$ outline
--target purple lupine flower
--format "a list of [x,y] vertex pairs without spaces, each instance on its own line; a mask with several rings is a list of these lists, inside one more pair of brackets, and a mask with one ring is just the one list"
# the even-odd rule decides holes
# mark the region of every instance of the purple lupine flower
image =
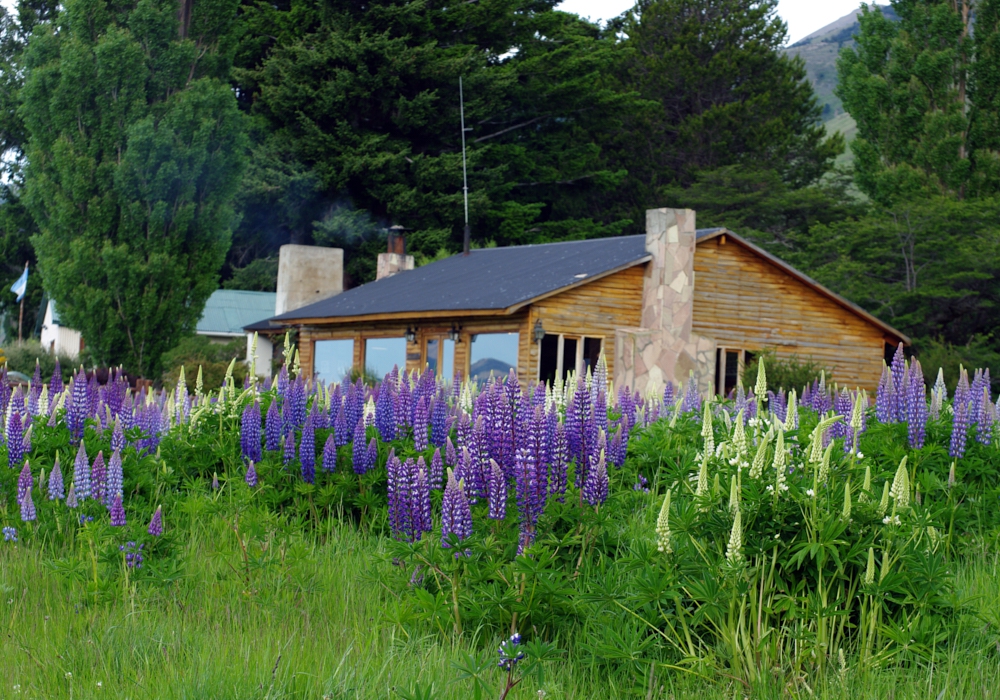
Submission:
[[83,440],[81,440],[79,446],[74,465],[74,477],[72,486],[75,491],[76,498],[81,501],[91,496],[91,488],[90,463],[87,456]]
[[13,468],[20,466],[24,458],[22,424],[20,414],[15,410],[11,415],[7,425],[6,436],[6,440],[8,447],[8,467]]
[[393,385],[392,372],[385,377],[383,383],[378,387],[375,405],[375,424],[383,442],[390,442],[396,438],[396,420],[394,410],[394,405],[391,389]]
[[411,507],[413,523],[413,540],[419,540],[424,532],[430,532],[433,528],[431,509],[430,488],[426,466],[421,456],[417,461]]
[[367,459],[366,436],[363,420],[359,419],[355,428],[352,449],[352,466],[356,474],[364,474],[367,470]]
[[285,436],[283,448],[283,464],[287,467],[295,460],[296,452],[296,445],[294,428],[289,427]]
[[335,443],[334,435],[328,435],[324,447],[322,457],[322,467],[324,471],[332,473],[336,470],[337,460],[337,447]]
[[444,475],[443,462],[440,448],[436,448],[433,454],[428,474],[429,484],[432,489],[439,490],[443,487],[443,479]]
[[27,493],[30,492],[33,486],[33,478],[28,461],[25,461],[23,468],[19,475],[17,483],[17,500],[19,504],[22,501]]
[[890,422],[901,422],[905,420],[904,392],[908,390],[907,379],[904,375],[906,371],[906,361],[902,341],[897,346],[890,367],[893,384],[890,396]]
[[66,406],[65,420],[73,443],[83,438],[85,422],[88,410],[88,388],[86,376],[82,369],[73,377],[70,399]]
[[36,520],[36,510],[30,490],[29,490],[20,502],[20,513],[22,521],[27,522]]
[[995,421],[995,410],[992,402],[989,396],[987,385],[983,389],[980,402],[980,411],[977,422],[977,430],[976,439],[980,444],[987,445],[991,444],[993,430],[993,426]]
[[533,453],[529,449],[521,448],[518,452],[515,467],[515,490],[522,536],[521,541],[525,544],[529,544],[534,541],[537,520],[544,508],[544,487],[539,484],[539,469]]
[[306,419],[307,405],[306,407],[307,399],[305,391],[304,381],[300,375],[294,381],[290,382],[286,398],[286,405],[289,411],[288,419],[291,421],[291,425],[298,429],[304,425]]
[[953,428],[950,441],[949,454],[952,458],[960,458],[964,456],[969,420],[969,405],[965,403],[960,403],[956,401],[953,405],[954,411],[953,424]]
[[248,461],[259,462],[262,458],[261,441],[262,421],[259,403],[255,400],[246,405],[242,413],[241,420],[240,439],[241,451],[244,459]]
[[116,416],[114,421],[114,425],[110,442],[112,452],[116,451],[123,452],[126,445],[126,441],[120,417]]
[[126,516],[122,501],[122,497],[119,495],[115,495],[114,499],[109,509],[111,527],[124,527],[126,524]]
[[256,471],[254,462],[250,461],[248,464],[247,470],[245,476],[245,481],[250,488],[256,487],[258,483],[258,476]]
[[366,472],[376,467],[378,455],[377,438],[372,437],[368,444],[365,457],[365,470]]
[[614,467],[619,468],[623,466],[625,459],[625,453],[623,449],[623,427],[619,425],[612,438],[608,446],[608,460]]
[[50,379],[49,390],[51,400],[54,402],[57,396],[63,392],[64,386],[62,378],[61,367],[58,359],[56,359],[54,369]]
[[431,443],[438,447],[443,446],[448,435],[447,420],[447,403],[443,388],[437,397],[432,401],[431,418]]
[[413,428],[413,432],[414,448],[420,452],[424,451],[428,445],[428,432],[429,420],[427,404],[424,397],[420,397],[414,413]]
[[588,473],[588,478],[583,488],[582,495],[583,501],[589,505],[594,506],[598,506],[604,503],[608,497],[609,481],[605,463],[605,458],[602,453],[594,462]]
[[161,506],[158,505],[152,517],[147,530],[148,534],[154,537],[160,537],[163,533],[163,527]]
[[445,462],[447,465],[452,467],[456,466],[457,460],[457,455],[454,444],[452,442],[450,436],[446,438],[445,453]]
[[17,543],[17,531],[15,527],[9,526],[4,526],[2,529],[3,538],[5,542],[11,542]]
[[470,504],[463,487],[455,478],[453,471],[449,467],[447,482],[442,501],[442,546],[446,548],[451,546],[449,539],[453,536],[460,542],[472,535],[472,521]]
[[559,501],[563,501],[567,485],[567,470],[568,466],[566,436],[564,425],[559,423],[556,427],[554,443],[551,453],[551,461],[549,465],[548,483],[550,495],[557,496]]
[[[672,406],[675,401],[675,390],[673,384],[670,380],[667,380],[664,389],[662,397],[662,401],[665,408]],[[630,392],[626,389],[625,390],[624,395],[630,396]],[[620,406],[622,402],[621,398],[622,394],[620,392],[619,404]]]
[[693,371],[691,372],[686,387],[684,397],[681,406],[681,413],[698,413],[701,409],[701,398]]
[[891,422],[892,412],[892,395],[894,384],[890,374],[889,368],[883,363],[883,369],[876,392],[876,418],[881,423],[886,423]]
[[399,383],[394,410],[395,421],[398,429],[403,430],[412,425],[412,416],[411,391],[409,377],[408,373],[404,371],[400,376]]
[[49,477],[48,484],[48,494],[49,500],[60,500],[64,498],[64,482],[59,459],[57,454],[52,472]]
[[910,446],[914,449],[921,449],[924,445],[926,429],[926,424],[929,412],[926,397],[926,388],[923,373],[919,361],[914,360],[909,367],[908,379],[909,383],[905,396],[905,417],[908,427],[908,437]]
[[267,412],[265,422],[265,449],[269,451],[275,451],[280,448],[282,424],[280,413],[277,406],[277,401],[273,400],[270,405]]
[[487,496],[488,504],[488,518],[496,520],[504,520],[506,516],[507,490],[507,481],[502,470],[495,460],[490,459],[491,464]]
[[305,419],[302,431],[299,448],[299,458],[302,478],[307,483],[314,483],[315,479],[315,436],[311,415]]
[[394,537],[401,540],[408,525],[409,509],[409,488],[408,479],[402,463],[395,455],[394,449],[391,449],[387,459],[387,499],[389,527]]
[[91,469],[91,497],[105,504],[109,504],[112,501],[108,494],[108,472],[103,455],[103,451],[99,451],[93,462]]
[[107,475],[107,483],[105,491],[105,503],[110,504],[114,496],[123,496],[123,464],[120,452],[115,451],[112,455],[109,465]]

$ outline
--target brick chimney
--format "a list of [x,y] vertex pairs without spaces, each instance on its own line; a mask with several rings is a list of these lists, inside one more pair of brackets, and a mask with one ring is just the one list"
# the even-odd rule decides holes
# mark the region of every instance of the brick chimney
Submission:
[[406,254],[404,233],[405,229],[401,226],[397,225],[390,228],[388,233],[387,252],[379,254],[377,262],[377,280],[394,275],[402,271],[414,269],[414,256]]

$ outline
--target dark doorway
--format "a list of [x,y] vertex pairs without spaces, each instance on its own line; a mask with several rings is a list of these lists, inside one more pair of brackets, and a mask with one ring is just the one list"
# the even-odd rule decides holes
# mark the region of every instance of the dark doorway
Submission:
[[565,381],[568,375],[576,370],[576,362],[578,339],[574,338],[564,338],[563,343],[563,361],[562,366],[561,379]]
[[600,357],[602,342],[601,338],[586,337],[583,341],[583,364],[582,373],[586,374],[588,370],[595,371]]

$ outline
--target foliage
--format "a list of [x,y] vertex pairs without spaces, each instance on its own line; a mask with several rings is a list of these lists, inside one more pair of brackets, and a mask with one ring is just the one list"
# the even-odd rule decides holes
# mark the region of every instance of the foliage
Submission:
[[244,267],[233,269],[231,278],[225,281],[222,286],[226,289],[272,292],[276,292],[278,269],[278,259],[271,257],[254,259]]
[[[260,146],[287,154],[286,163],[301,163],[321,184],[309,206],[323,205],[315,230],[325,243],[347,248],[349,269],[352,254],[372,256],[363,244],[370,238],[353,236],[341,220],[354,216],[364,218],[370,237],[395,222],[410,229],[409,251],[433,256],[439,248],[460,246],[463,220],[459,77],[463,77],[472,229],[477,239],[486,231],[505,244],[614,234],[627,222],[607,219],[587,199],[618,184],[626,172],[607,167],[601,144],[634,99],[607,86],[604,78],[616,57],[615,37],[574,16],[551,10],[554,3],[508,0],[484,5],[400,5],[381,1],[361,9],[339,2],[322,10],[312,7],[244,7],[247,23],[267,22],[283,28],[277,43],[262,56],[258,47],[248,49],[238,76],[254,97],[253,109],[276,137]],[[357,281],[369,279],[373,270],[350,268]]]
[[821,110],[806,79],[803,63],[781,53],[787,35],[785,23],[777,16],[775,0],[644,0],[615,25],[626,37],[625,52],[616,72],[625,88],[633,90],[656,107],[629,112],[615,150],[630,176],[625,187],[631,205],[640,212],[657,200],[662,187],[688,187],[696,181],[700,172],[735,166],[759,173],[774,172],[792,190],[816,182],[832,165],[833,160],[845,147],[839,134],[827,139],[819,119]]
[[11,370],[20,372],[30,377],[34,372],[37,364],[43,377],[50,377],[54,370],[56,359],[60,363],[61,373],[64,380],[68,380],[72,373],[75,363],[73,359],[65,355],[55,356],[46,349],[36,340],[28,340],[21,343],[9,343],[3,349],[7,367]]
[[1000,185],[1000,162],[997,158],[998,132],[996,127],[1000,118],[1000,56],[998,52],[1000,5],[996,0],[977,1],[974,14],[970,0],[893,0],[892,7],[899,21],[885,17],[877,6],[867,6],[860,15],[860,29],[855,48],[844,49],[838,61],[839,95],[858,125],[858,134],[852,145],[859,188],[881,204],[891,206],[895,201],[928,194],[946,194],[954,196],[994,196]]
[[25,201],[40,231],[31,238],[48,288],[68,326],[79,329],[99,364],[123,364],[131,371],[157,376],[162,353],[196,323],[206,299],[215,288],[234,221],[232,203],[243,167],[244,126],[228,83],[235,5],[232,0],[199,3],[179,21],[175,3],[145,0],[116,9],[93,0],[71,0],[55,22],[37,27],[27,48],[20,110],[29,136],[26,144]]
[[[973,335],[965,344],[954,344],[938,338],[919,339],[915,344],[915,351],[923,367],[941,367],[946,386],[953,391],[959,379],[960,368],[983,367],[1000,367],[1000,355],[997,351],[991,336]],[[992,390],[1000,389],[999,381],[991,376]]]
[[248,371],[243,361],[246,357],[247,347],[245,338],[238,338],[226,343],[212,342],[208,337],[200,335],[191,335],[181,339],[179,343],[163,355],[163,365],[169,369],[163,374],[163,381],[166,386],[175,386],[179,377],[181,366],[185,368],[186,380],[190,384],[195,381],[199,368],[201,368],[205,390],[215,390],[222,386],[231,361],[236,360],[232,373],[235,380],[241,385]]
[[901,200],[888,207],[878,207],[865,217],[812,227],[802,254],[812,260],[811,274],[820,281],[904,332],[919,337],[938,337],[956,345],[964,344],[975,334],[991,334],[998,297],[996,281],[1000,271],[1000,200],[992,198],[959,202],[947,197],[930,197],[917,200]]
[[811,385],[825,372],[827,376],[831,374],[830,370],[810,358],[802,360],[796,355],[779,358],[773,348],[764,348],[758,353],[746,364],[742,380],[747,387],[752,387],[756,384],[760,361],[764,360],[767,383],[771,386],[789,391],[793,389],[800,391],[803,387]]

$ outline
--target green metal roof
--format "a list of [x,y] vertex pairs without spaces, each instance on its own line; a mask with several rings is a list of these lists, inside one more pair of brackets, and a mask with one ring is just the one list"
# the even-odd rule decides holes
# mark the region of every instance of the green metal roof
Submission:
[[243,327],[273,316],[275,309],[276,293],[221,289],[214,292],[208,299],[196,328],[198,334],[224,334],[243,335]]

